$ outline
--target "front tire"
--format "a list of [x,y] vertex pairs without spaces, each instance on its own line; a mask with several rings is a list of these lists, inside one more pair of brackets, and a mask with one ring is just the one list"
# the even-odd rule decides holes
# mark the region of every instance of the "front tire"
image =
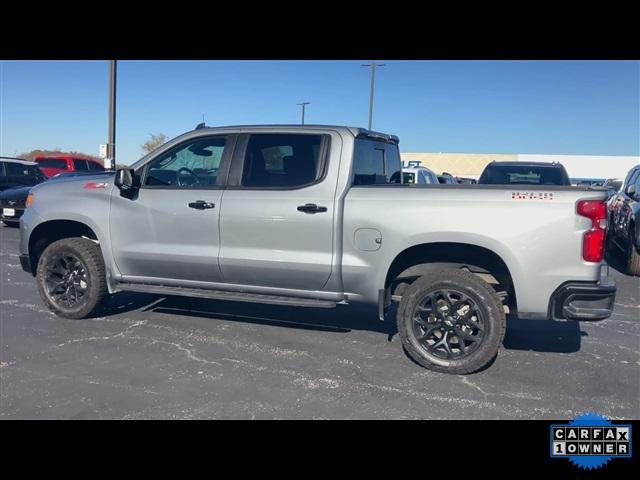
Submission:
[[505,334],[506,326],[506,318],[501,299],[490,285],[474,274],[467,271],[456,269],[448,269],[428,273],[416,280],[403,293],[397,316],[398,332],[406,352],[415,362],[428,369],[444,373],[459,374],[468,374],[480,370],[491,362],[496,356]]
[[94,242],[85,238],[65,238],[52,243],[45,249],[39,259],[36,274],[39,293],[43,301],[52,312],[61,317],[73,319],[80,319],[93,316],[99,308],[108,293],[106,283],[105,267],[100,247]]

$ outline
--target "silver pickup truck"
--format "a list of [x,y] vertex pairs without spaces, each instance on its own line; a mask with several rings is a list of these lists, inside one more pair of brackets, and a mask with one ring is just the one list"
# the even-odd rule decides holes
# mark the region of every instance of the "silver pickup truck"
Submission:
[[43,301],[59,317],[82,318],[94,315],[107,295],[122,290],[307,307],[331,307],[358,302],[377,305],[380,321],[395,303],[399,336],[407,353],[422,366],[438,371],[465,375],[482,368],[494,359],[505,334],[506,313],[528,318],[598,320],[611,316],[616,288],[604,273],[602,258],[606,225],[605,192],[587,188],[540,185],[403,185],[397,137],[358,128],[334,126],[246,126],[211,128],[201,126],[172,140],[123,171],[46,181],[32,189],[21,223],[20,261],[24,269],[35,276]]

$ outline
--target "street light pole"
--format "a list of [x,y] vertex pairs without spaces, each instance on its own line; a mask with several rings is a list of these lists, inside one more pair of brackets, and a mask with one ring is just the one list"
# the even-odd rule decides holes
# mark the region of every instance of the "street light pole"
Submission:
[[311,103],[309,102],[301,102],[303,103],[298,103],[296,104],[302,107],[302,117],[301,124],[304,125],[305,121],[305,106]]
[[116,60],[111,60],[110,62],[109,93],[109,109],[108,132],[108,138],[107,157],[108,165],[106,165],[107,169],[115,169],[115,154],[116,124],[115,120],[116,116],[116,71],[117,69]]
[[371,67],[370,95],[369,112],[369,118],[368,129],[371,130],[372,126],[373,107],[374,95],[375,77],[376,67],[386,66],[386,64],[377,64],[374,62],[370,64],[362,64],[361,66],[367,67]]

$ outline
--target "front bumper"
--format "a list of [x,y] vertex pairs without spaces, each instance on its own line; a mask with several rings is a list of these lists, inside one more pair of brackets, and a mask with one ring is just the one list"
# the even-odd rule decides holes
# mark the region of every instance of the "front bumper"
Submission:
[[[20,219],[23,214],[25,209],[21,207],[6,206],[4,207],[0,207],[0,221],[7,222],[18,223]],[[6,216],[3,212],[3,208],[9,208],[14,209],[14,215],[10,216]]]
[[549,308],[549,316],[555,320],[563,319],[587,321],[596,321],[606,319],[612,315],[616,292],[615,281],[608,274],[608,266],[603,266],[600,280],[596,282],[578,282],[572,281],[563,283],[551,296]]
[[24,212],[24,210],[16,210],[16,214],[12,216],[4,215],[0,215],[0,220],[4,222],[15,223],[20,223],[20,218]]

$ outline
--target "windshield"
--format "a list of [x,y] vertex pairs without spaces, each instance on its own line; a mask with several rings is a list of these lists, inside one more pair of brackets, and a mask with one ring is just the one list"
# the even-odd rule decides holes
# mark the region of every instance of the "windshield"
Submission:
[[515,165],[488,165],[482,174],[478,183],[483,184],[550,185],[570,185],[570,181],[563,166],[539,166],[525,165],[521,166]]
[[39,182],[46,180],[47,177],[45,176],[38,166],[34,165],[28,167],[28,174],[29,176],[34,178]]

